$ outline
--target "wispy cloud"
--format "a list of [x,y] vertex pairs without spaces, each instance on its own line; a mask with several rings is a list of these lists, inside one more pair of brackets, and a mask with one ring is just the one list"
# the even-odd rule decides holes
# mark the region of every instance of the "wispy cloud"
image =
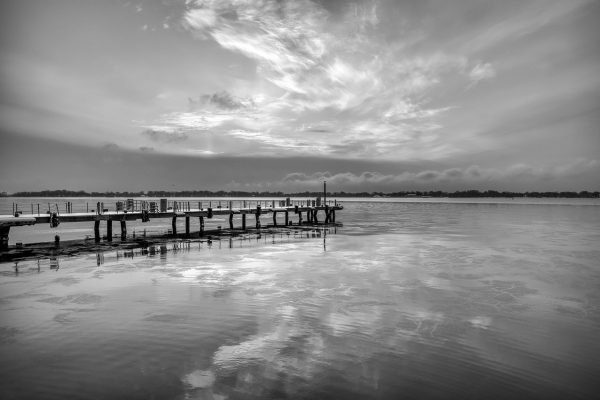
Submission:
[[[340,157],[424,158],[435,159],[457,150],[454,146],[435,143],[441,126],[437,121],[439,116],[451,109],[451,105],[435,107],[428,105],[427,91],[439,84],[443,75],[449,73],[462,74],[469,63],[465,57],[435,52],[427,57],[400,55],[403,45],[383,46],[375,30],[379,22],[377,1],[347,6],[345,17],[337,22],[319,5],[310,1],[265,1],[261,2],[241,1],[195,1],[182,20],[183,26],[200,40],[211,40],[228,50],[255,61],[259,78],[273,85],[277,89],[251,93],[245,98],[226,91],[190,98],[190,110],[167,114],[147,125],[165,126],[172,130],[183,129],[191,136],[217,132],[222,137],[232,137],[252,142],[252,154],[259,154],[300,155],[306,154]],[[489,79],[493,70],[489,64],[482,64],[471,70],[471,80]]]
[[520,2],[518,11],[511,14],[479,32],[470,39],[464,43],[463,48],[465,52],[474,52],[481,51],[492,48],[507,41],[511,41],[518,40],[529,34],[531,34],[550,24],[559,20],[583,5],[590,2],[590,0],[571,0],[567,1],[559,0],[531,0],[533,1]]
[[496,76],[496,72],[490,63],[479,63],[473,67],[473,68],[469,73],[469,77],[472,81],[474,83],[484,80],[493,78]]
[[[165,133],[146,135],[153,140],[161,140],[174,149],[177,138],[186,136],[186,148],[195,147],[223,155],[286,157],[304,156],[402,162],[434,161],[453,166],[459,157],[471,157],[481,163],[485,151],[498,163],[508,162],[516,165],[501,172],[483,168],[422,171],[421,175],[345,177],[351,181],[397,180],[415,183],[505,179],[510,169],[516,178],[521,167],[523,176],[543,178],[548,175],[557,175],[558,171],[542,172],[517,166],[517,161],[531,150],[514,145],[528,139],[530,148],[542,127],[558,131],[547,99],[564,98],[563,91],[577,88],[569,81],[556,81],[555,85],[537,84],[532,68],[550,68],[530,61],[552,54],[554,44],[544,39],[533,54],[524,47],[519,58],[507,53],[499,58],[490,51],[553,25],[586,2],[579,0],[570,5],[554,0],[531,0],[501,8],[487,2],[481,4],[479,22],[466,28],[431,27],[422,10],[393,19],[389,12],[399,11],[388,3],[379,1],[360,1],[355,4],[338,4],[334,15],[319,3],[307,0],[293,1],[196,0],[190,3],[180,22],[184,30],[203,43],[216,44],[223,53],[242,58],[255,67],[252,76],[223,83],[212,93],[190,93],[187,108],[169,112],[142,124],[144,129]],[[440,21],[456,21],[456,14],[467,4],[459,2],[456,10],[439,12]],[[582,99],[563,108],[570,116],[572,106],[586,102]],[[504,151],[516,155],[503,161]],[[558,100],[556,106],[566,106]]]

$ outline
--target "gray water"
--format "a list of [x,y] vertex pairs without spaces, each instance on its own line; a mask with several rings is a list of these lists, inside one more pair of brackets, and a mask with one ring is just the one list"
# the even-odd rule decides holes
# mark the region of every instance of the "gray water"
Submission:
[[346,202],[337,219],[344,227],[248,237],[201,243],[169,242],[145,252],[93,254],[57,260],[30,261],[0,265],[0,398],[157,399],[270,399],[293,398],[319,399],[474,398],[594,398],[600,374],[600,207],[593,201],[552,202],[436,201],[416,202]]

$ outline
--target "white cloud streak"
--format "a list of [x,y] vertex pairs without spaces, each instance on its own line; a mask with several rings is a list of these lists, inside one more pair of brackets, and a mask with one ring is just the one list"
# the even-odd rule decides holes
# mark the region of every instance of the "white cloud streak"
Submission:
[[[429,107],[426,92],[440,83],[442,73],[462,74],[469,61],[465,57],[449,55],[438,52],[427,57],[406,57],[379,43],[374,32],[379,23],[377,1],[349,5],[342,22],[334,22],[323,8],[308,0],[290,1],[197,0],[184,16],[183,26],[200,40],[213,40],[223,48],[256,61],[258,78],[273,84],[280,92],[254,92],[242,100],[227,92],[202,97],[187,111],[167,114],[145,126],[160,125],[171,131],[181,129],[198,134],[210,131],[222,136],[240,139],[251,146],[250,154],[263,155],[310,155],[352,158],[376,157],[388,159],[441,158],[457,151],[457,146],[438,144],[440,126],[436,119],[452,107]],[[492,70],[489,64],[482,64],[483,71],[473,69],[471,79],[479,80],[489,78]],[[402,44],[391,48],[402,49]]]
[[532,0],[534,1],[522,2],[522,9],[518,12],[513,14],[509,17],[501,20],[476,35],[470,40],[465,43],[463,47],[465,52],[476,52],[492,48],[497,45],[507,41],[511,41],[520,39],[527,35],[537,31],[544,27],[562,18],[591,0]]
[[[389,39],[383,38],[385,17],[382,2],[366,1],[345,5],[341,15],[332,15],[318,4],[308,0],[289,1],[261,0],[197,0],[190,3],[180,23],[189,33],[202,41],[212,41],[226,51],[245,57],[256,65],[255,81],[229,85],[226,90],[207,95],[192,94],[188,110],[171,112],[143,125],[144,130],[160,128],[166,132],[185,132],[190,142],[201,144],[201,138],[211,136],[211,150],[228,155],[241,154],[255,156],[309,156],[396,161],[442,161],[487,149],[506,147],[502,137],[490,138],[483,133],[486,121],[505,124],[510,118],[499,122],[491,115],[472,126],[468,125],[470,115],[493,112],[476,102],[471,103],[472,111],[460,110],[467,95],[479,96],[494,89],[499,71],[511,75],[505,62],[485,59],[482,51],[524,36],[561,18],[583,3],[579,0],[572,6],[553,0],[548,0],[548,10],[537,0],[532,0],[512,8],[524,14],[508,13],[466,32],[477,33],[467,40],[463,33],[448,39],[448,48],[442,45],[416,51],[422,41],[427,39],[427,32],[409,32],[406,36],[395,34]],[[494,110],[501,110],[508,102],[494,103]],[[476,86],[478,90],[466,91]]]
[[475,83],[484,80],[493,78],[496,76],[496,72],[490,63],[479,63],[473,67],[473,68],[469,73],[469,78]]

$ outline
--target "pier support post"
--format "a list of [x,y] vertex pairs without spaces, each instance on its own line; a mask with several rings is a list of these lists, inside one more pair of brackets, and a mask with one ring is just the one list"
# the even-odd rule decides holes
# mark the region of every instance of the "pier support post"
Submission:
[[242,230],[246,231],[246,214],[244,214],[246,213],[242,214]]
[[94,232],[95,242],[99,242],[100,240],[100,220],[95,220],[94,223]]
[[331,213],[331,222],[335,223],[335,210],[332,210]]
[[302,213],[300,210],[298,213],[298,224],[299,226],[302,225]]
[[177,234],[177,216],[173,216],[172,219],[172,234],[175,235]]
[[185,221],[186,236],[189,236],[190,234],[190,217],[187,215],[186,214]]
[[325,219],[324,223],[326,223],[326,224],[330,222],[330,213],[329,208],[326,204],[325,207]]
[[273,225],[276,226],[277,226],[277,212],[273,211]]
[[[232,230],[233,230],[233,218],[234,214],[232,213],[230,213],[229,216],[229,229]],[[230,210],[231,208],[231,201],[230,203]]]
[[259,204],[256,209],[256,215],[255,213],[256,219],[256,228],[259,229],[260,229],[260,220],[261,208]]
[[121,220],[120,222],[121,232],[121,240],[125,240],[126,238],[127,230],[126,226],[126,222],[125,220]]
[[202,216],[199,217],[199,222],[200,226],[199,235],[202,236],[204,235],[204,217]]
[[8,247],[9,236],[10,226],[0,226],[0,249],[7,249]]
[[288,226],[289,224],[289,213],[286,209],[285,214],[285,226]]
[[108,241],[112,241],[112,221],[113,220],[109,219],[106,221],[107,225],[107,239]]
[[315,224],[318,223],[317,213],[318,211],[316,208],[313,212],[313,216],[312,214],[313,221],[311,221]]

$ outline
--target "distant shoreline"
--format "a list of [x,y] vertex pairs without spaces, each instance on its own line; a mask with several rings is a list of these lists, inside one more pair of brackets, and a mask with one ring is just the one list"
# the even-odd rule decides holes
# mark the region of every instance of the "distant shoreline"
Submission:
[[[91,192],[66,190],[25,191],[8,194],[3,191],[0,197],[109,197],[131,198],[138,197],[168,198],[177,197],[289,197],[301,198],[322,196],[324,192],[295,192],[291,193],[281,192],[214,191],[200,191],[196,190],[186,191],[109,192]],[[507,198],[600,198],[600,191],[581,191],[577,192],[571,191],[539,192],[535,191],[529,192],[515,192],[488,190],[484,191],[474,190],[448,192],[442,191],[421,191],[379,192],[327,192],[327,196],[333,198],[355,197],[374,198],[409,198],[413,197],[454,198],[476,198],[483,197],[488,198],[492,197]]]

